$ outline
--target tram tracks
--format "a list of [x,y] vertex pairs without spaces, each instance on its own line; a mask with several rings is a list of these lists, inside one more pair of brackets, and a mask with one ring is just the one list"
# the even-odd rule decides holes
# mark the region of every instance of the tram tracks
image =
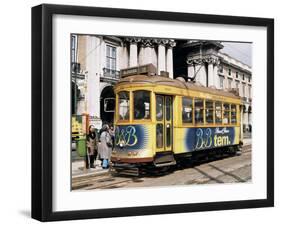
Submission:
[[[72,190],[83,190],[104,189],[109,189],[125,187],[128,183],[137,182],[141,182],[145,180],[145,176],[138,177],[120,176],[114,176],[109,172],[105,172],[105,173],[97,175],[89,175],[78,177],[76,177],[72,178]],[[251,145],[245,145],[240,155],[241,155],[246,154],[247,156],[250,151],[251,153]],[[229,158],[231,158],[239,155],[234,155],[236,156],[229,156]],[[215,159],[214,161],[221,160],[219,159]],[[204,165],[204,162],[200,163]],[[225,158],[228,159],[228,157]]]

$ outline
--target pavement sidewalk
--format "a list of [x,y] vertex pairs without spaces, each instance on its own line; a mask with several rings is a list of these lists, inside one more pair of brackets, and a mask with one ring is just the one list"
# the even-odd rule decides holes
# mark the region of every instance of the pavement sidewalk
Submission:
[[94,166],[95,164],[95,168],[91,168],[87,169],[85,168],[85,164],[84,160],[77,160],[72,162],[72,178],[82,177],[96,175],[96,176],[106,174],[109,172],[109,169],[103,169],[101,166],[101,162],[100,160],[96,160]]
[[244,137],[243,142],[244,147],[245,145],[249,145],[252,144],[252,139],[250,138],[245,138]]
[[[95,168],[86,169],[84,160],[79,159],[72,162],[72,178],[82,177],[91,176],[95,175],[96,176],[107,174],[109,173],[109,169],[103,169],[101,166],[101,162],[100,160],[96,160],[94,166],[95,164]],[[252,143],[252,139],[250,138],[243,138],[244,146],[246,145],[250,145]]]

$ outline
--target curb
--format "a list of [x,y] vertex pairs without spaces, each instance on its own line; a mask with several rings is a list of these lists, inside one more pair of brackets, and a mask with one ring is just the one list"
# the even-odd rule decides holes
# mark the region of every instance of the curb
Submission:
[[91,172],[84,174],[73,175],[72,178],[73,179],[87,177],[99,176],[104,175],[109,173],[109,170],[101,170],[97,172]]

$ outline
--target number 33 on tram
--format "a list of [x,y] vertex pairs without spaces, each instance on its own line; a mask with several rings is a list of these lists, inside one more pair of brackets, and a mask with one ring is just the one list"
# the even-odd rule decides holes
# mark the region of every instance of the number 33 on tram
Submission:
[[115,86],[116,99],[115,124],[115,146],[111,158],[113,169],[123,166],[153,166],[157,167],[174,165],[179,161],[186,158],[192,158],[198,153],[212,153],[218,150],[235,152],[240,149],[242,145],[241,114],[241,100],[237,94],[184,82],[177,79],[172,79],[160,76],[134,75],[121,79]]

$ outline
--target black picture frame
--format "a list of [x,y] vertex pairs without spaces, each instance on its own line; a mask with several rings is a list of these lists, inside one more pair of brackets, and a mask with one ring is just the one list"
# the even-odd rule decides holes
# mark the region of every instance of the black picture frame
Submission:
[[[168,12],[125,9],[56,5],[43,4],[32,8],[32,218],[42,221],[71,220],[76,219],[116,217],[141,215],[162,214],[187,212],[238,209],[248,208],[269,207],[274,206],[274,19],[230,16],[193,14],[187,13]],[[135,19],[192,22],[231,25],[242,25],[262,27],[266,27],[267,31],[267,130],[265,133],[267,137],[267,198],[255,200],[218,202],[187,204],[178,204],[122,208],[118,208],[91,210],[79,210],[56,212],[52,211],[52,202],[53,198],[52,191],[52,112],[53,108],[52,103],[52,23],[52,19],[54,14],[90,16]]]

